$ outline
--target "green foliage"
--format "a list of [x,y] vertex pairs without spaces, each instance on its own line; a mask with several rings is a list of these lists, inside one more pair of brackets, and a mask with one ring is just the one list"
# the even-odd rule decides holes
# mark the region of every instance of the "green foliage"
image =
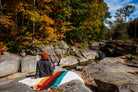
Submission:
[[84,42],[85,43],[81,43],[81,48],[83,49],[88,47],[89,46],[88,43]]
[[67,52],[63,55],[66,56],[71,56],[69,55],[75,56],[75,52],[71,50],[69,51],[65,51]]
[[72,23],[71,27],[72,31],[66,31],[65,36],[64,36],[68,43],[71,40],[75,42],[84,42],[87,38],[87,40],[90,39],[88,40],[95,39],[100,39],[102,38],[101,35],[104,35],[102,31],[105,31],[101,29],[103,28],[101,27],[104,27],[104,22],[106,19],[106,18],[110,17],[110,13],[108,12],[108,8],[106,4],[101,0],[102,1],[95,0],[91,1],[93,0],[74,0],[72,1],[70,6],[72,10],[71,11],[71,16],[69,21]]
[[81,31],[74,27],[72,30],[73,31],[67,31],[65,34],[65,39],[68,43],[69,42],[72,40],[75,42],[83,42],[86,36],[86,34],[84,34],[84,31]]
[[20,45],[12,41],[11,42],[7,42],[6,45],[8,47],[8,51],[15,51],[13,52],[17,51],[17,49],[19,46]]

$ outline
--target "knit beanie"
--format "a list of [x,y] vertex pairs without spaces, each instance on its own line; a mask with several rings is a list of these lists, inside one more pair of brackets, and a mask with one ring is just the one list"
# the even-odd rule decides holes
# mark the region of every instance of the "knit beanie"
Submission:
[[48,54],[45,52],[43,52],[41,56],[42,58],[42,59],[46,60],[48,58]]

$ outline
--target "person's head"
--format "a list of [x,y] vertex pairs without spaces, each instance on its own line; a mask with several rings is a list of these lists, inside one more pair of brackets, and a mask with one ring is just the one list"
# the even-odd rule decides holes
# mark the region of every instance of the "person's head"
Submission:
[[45,52],[44,51],[41,55],[41,58],[45,60],[48,59],[48,54]]

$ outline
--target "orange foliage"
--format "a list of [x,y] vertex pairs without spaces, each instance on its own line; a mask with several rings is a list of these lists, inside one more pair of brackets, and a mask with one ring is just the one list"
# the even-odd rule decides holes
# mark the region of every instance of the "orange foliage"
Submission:
[[[10,37],[16,39],[17,43],[18,41],[27,44],[27,42],[31,41],[34,36],[35,38],[35,43],[40,43],[38,42],[43,41],[46,43],[51,42],[49,41],[55,40],[59,38],[63,37],[64,34],[66,30],[72,30],[68,28],[67,27],[66,21],[61,18],[59,18],[58,13],[63,11],[64,12],[67,14],[71,14],[70,13],[67,8],[60,3],[59,0],[39,0],[36,5],[35,7],[34,2],[33,0],[12,0],[9,2],[5,2],[3,5],[3,11],[5,11],[5,16],[4,14],[5,19],[0,19],[0,23],[4,25],[5,28],[7,28],[8,34],[9,35],[10,33]],[[32,22],[35,22],[35,32],[33,35],[32,30]],[[59,8],[55,8],[55,3],[58,7]],[[52,17],[50,17],[50,14],[53,14]],[[54,19],[53,15],[54,16],[58,17]],[[19,23],[21,24],[18,24]],[[58,27],[55,27],[56,26]]]

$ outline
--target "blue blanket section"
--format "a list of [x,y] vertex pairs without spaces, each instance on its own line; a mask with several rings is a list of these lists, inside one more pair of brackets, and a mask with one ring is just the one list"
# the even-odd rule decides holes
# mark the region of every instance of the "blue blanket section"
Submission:
[[53,86],[50,87],[50,88],[58,86],[61,82],[64,77],[68,72],[69,71],[65,71],[56,81]]

